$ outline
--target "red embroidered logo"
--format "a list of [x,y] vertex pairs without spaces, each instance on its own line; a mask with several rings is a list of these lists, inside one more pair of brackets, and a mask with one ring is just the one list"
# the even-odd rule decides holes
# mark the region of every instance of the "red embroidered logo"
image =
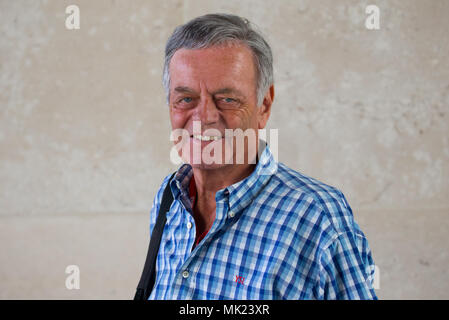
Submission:
[[243,285],[244,283],[244,279],[246,278],[239,276],[236,275],[236,277],[235,282]]

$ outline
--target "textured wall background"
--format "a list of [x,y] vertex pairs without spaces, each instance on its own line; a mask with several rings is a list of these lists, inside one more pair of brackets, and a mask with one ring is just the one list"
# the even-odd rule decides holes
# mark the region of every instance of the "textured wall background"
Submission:
[[[161,81],[164,43],[175,27],[198,15],[213,12],[228,12],[245,16],[260,27],[274,50],[276,97],[268,127],[279,128],[279,160],[300,171],[341,189],[347,197],[357,220],[368,237],[380,275],[379,297],[386,299],[449,298],[448,250],[449,208],[449,36],[449,1],[380,1],[218,1],[107,1],[20,1],[0,0],[0,298],[86,298],[132,298],[141,272],[148,243],[148,214],[156,191],[163,177],[176,168],[169,161],[169,118]],[[365,28],[365,6],[375,4],[381,9],[380,30],[370,31]],[[81,13],[81,29],[67,31],[65,8],[71,4],[79,5]],[[71,264],[79,265],[81,274],[81,290],[67,290],[65,268]]]

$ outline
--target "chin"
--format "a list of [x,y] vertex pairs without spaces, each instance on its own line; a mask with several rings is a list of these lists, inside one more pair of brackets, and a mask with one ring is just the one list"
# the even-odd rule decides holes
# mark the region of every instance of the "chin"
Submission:
[[[234,151],[228,147],[224,140],[212,141],[202,142],[195,141],[195,142],[191,139],[187,149],[182,148],[178,153],[184,163],[190,164],[194,168],[202,170],[212,170],[219,169],[224,167],[228,167],[234,163],[233,158]],[[214,144],[221,144],[221,148],[216,149],[222,154],[214,158],[214,153],[205,155],[204,152],[204,148],[209,145],[210,149],[215,151]],[[193,143],[197,143],[196,147]],[[195,153],[195,147],[197,148]]]

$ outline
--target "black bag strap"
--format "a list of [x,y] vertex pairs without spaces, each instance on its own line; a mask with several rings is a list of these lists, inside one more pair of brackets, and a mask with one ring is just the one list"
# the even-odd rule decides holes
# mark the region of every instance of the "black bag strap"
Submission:
[[174,172],[170,178],[164,190],[160,208],[152,233],[148,249],[148,251],[144,267],[135,295],[134,300],[148,300],[155,282],[156,270],[156,260],[164,227],[166,222],[166,213],[168,212],[173,201],[173,196],[170,187],[170,183],[176,172]]

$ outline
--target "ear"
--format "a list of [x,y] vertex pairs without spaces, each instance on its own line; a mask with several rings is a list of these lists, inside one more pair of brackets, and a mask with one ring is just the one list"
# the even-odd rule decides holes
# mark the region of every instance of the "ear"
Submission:
[[271,85],[269,89],[267,91],[264,97],[264,99],[262,103],[258,108],[258,129],[264,129],[269,118],[271,111],[271,107],[274,100],[274,85]]

